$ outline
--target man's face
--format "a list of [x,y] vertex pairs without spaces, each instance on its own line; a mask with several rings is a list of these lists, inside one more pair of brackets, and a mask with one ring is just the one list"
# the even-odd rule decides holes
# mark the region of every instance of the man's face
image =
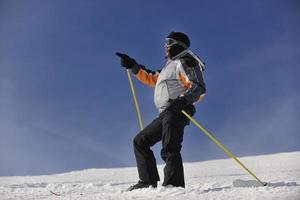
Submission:
[[165,43],[164,47],[165,51],[165,56],[166,58],[170,58],[170,50],[171,46]]
[[177,44],[176,40],[170,38],[166,38],[164,48],[165,46],[165,57],[167,58],[171,58],[171,56],[170,51],[172,46],[176,44]]

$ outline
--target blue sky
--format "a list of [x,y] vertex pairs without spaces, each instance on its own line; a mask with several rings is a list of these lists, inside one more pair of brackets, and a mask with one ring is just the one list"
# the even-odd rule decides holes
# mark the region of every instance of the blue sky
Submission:
[[[170,30],[186,32],[191,38],[191,49],[202,57],[206,62],[205,80],[207,85],[207,93],[205,101],[198,104],[195,118],[236,155],[241,156],[300,150],[300,93],[299,69],[300,59],[300,4],[297,0],[276,1],[240,1],[236,0],[226,1],[114,1],[62,1],[58,0],[40,1],[36,0],[20,1],[0,0],[0,176],[49,174],[89,168],[136,166],[132,146],[132,139],[140,130],[126,74],[115,55],[116,51],[126,52],[140,63],[151,69],[160,69],[165,65],[163,43]],[[189,162],[228,157],[222,151],[194,126],[190,125],[186,128],[182,152],[184,162]],[[153,102],[153,90],[134,80],[144,122],[147,125],[158,114]],[[160,142],[154,148],[158,163],[163,163],[159,155]]]

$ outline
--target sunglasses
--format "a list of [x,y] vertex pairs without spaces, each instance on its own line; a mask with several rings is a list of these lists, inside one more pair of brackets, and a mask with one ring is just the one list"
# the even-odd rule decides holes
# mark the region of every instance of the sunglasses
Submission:
[[166,46],[169,47],[170,47],[176,44],[181,46],[185,48],[188,48],[188,46],[184,43],[180,41],[170,38],[166,38],[165,43]]

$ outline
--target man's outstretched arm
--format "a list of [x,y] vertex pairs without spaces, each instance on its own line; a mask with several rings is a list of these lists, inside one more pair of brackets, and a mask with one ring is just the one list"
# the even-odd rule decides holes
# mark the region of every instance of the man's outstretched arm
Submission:
[[136,77],[139,80],[143,83],[151,87],[155,87],[158,78],[159,72],[160,71],[155,71],[157,72],[148,69],[144,66],[139,64],[132,58],[125,54],[121,53],[117,53],[115,54],[121,58],[121,65],[127,69],[130,69]]

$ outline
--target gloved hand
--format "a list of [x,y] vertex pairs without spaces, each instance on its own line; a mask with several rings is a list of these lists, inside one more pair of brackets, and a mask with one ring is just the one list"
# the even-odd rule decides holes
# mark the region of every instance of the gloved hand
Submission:
[[115,54],[121,58],[121,65],[127,69],[129,69],[134,68],[132,67],[138,63],[134,60],[134,59],[130,57],[126,54],[120,53],[118,52]]
[[186,108],[188,104],[185,98],[183,97],[179,97],[177,98],[173,100],[174,99],[169,99],[170,106],[168,107],[171,109],[175,112],[179,113]]

